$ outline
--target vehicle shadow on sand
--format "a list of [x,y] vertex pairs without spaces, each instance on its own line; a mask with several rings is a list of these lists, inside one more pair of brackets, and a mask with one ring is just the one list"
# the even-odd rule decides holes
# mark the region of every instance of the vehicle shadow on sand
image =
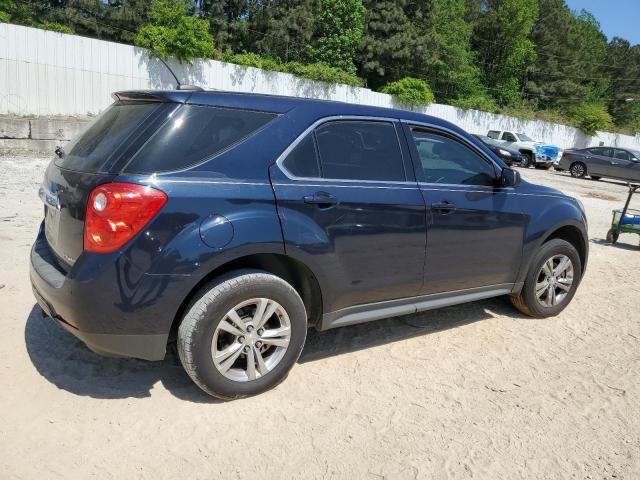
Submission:
[[413,314],[319,332],[313,329],[309,331],[305,346],[298,363],[312,362],[334,356],[357,351],[390,343],[409,339],[459,327],[498,316],[507,316],[514,318],[534,320],[521,314],[512,306],[507,297],[499,297],[491,299],[469,303]]
[[[159,381],[172,394],[178,398],[197,403],[217,403],[221,401],[207,395],[194,385],[182,368],[176,350],[169,347],[167,357],[161,362],[149,362],[133,359],[123,359],[103,357],[89,350],[83,343],[61,328],[49,318],[43,318],[38,307],[34,305],[27,319],[25,329],[25,341],[28,354],[36,370],[47,380],[61,389],[77,395],[103,399],[142,398],[150,396],[154,385]],[[330,357],[433,333],[488,319],[500,314],[523,319],[504,297],[441,309],[321,332],[310,329],[299,363],[318,361]]]

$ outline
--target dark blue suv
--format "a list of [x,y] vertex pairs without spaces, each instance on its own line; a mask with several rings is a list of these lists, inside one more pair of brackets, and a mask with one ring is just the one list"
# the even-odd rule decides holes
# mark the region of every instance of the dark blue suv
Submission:
[[556,315],[569,304],[584,273],[588,251],[585,211],[578,201],[555,190],[526,183],[474,137],[447,121],[411,112],[324,101],[261,95],[179,90],[114,93],[115,102],[76,140],[60,151],[48,167],[39,193],[45,205],[44,219],[31,254],[31,283],[41,310],[99,354],[162,360],[168,343],[176,340],[179,356],[189,376],[206,392],[225,399],[257,394],[282,382],[302,351],[308,326],[322,330],[508,294],[517,309],[538,318]]

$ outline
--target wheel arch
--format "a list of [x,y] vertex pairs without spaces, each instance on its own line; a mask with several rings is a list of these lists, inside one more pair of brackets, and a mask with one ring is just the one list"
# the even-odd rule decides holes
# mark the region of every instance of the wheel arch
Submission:
[[202,277],[191,289],[178,308],[171,325],[169,339],[172,340],[176,338],[176,333],[182,318],[191,301],[201,288],[215,278],[232,271],[250,269],[261,270],[277,276],[291,284],[301,297],[307,311],[308,322],[310,326],[318,326],[322,315],[322,292],[316,276],[309,267],[300,261],[284,254],[274,253],[258,253],[238,257],[218,266]]
[[[553,239],[558,238],[566,241],[573,245],[578,252],[582,266],[582,276],[584,276],[588,259],[588,234],[584,223],[574,218],[566,218],[564,220],[535,233],[531,232],[528,236],[529,240],[525,242],[523,263],[517,277],[514,292],[518,292],[522,288],[533,258],[535,254],[543,244]],[[545,218],[543,214],[538,218]]]
[[580,258],[582,269],[582,276],[584,273],[588,256],[588,237],[587,239],[579,227],[573,224],[567,224],[558,227],[549,232],[543,239],[540,246],[553,239],[561,239],[566,241],[575,247],[578,252]]

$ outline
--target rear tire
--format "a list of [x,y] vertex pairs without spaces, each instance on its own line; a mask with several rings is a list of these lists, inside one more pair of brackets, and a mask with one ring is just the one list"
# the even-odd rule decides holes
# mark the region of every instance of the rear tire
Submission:
[[[537,318],[545,318],[557,315],[570,303],[580,282],[582,271],[582,267],[579,255],[574,246],[564,240],[558,239],[552,239],[542,245],[532,261],[522,289],[519,294],[511,296],[511,302],[522,313]],[[544,268],[550,264],[551,275],[547,275]],[[567,269],[562,269],[564,264]]]
[[249,270],[231,272],[204,286],[189,305],[179,327],[177,343],[179,356],[185,370],[192,380],[206,393],[222,399],[235,399],[258,394],[275,387],[285,379],[301,353],[307,333],[307,318],[304,304],[295,289],[281,278],[266,272]]
[[570,167],[570,173],[572,177],[577,178],[584,178],[587,173],[587,169],[585,164],[581,162],[574,162]]

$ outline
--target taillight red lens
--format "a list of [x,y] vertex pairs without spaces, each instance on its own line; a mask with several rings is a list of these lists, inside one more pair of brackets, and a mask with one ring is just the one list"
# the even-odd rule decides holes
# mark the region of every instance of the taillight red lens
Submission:
[[165,193],[148,186],[118,182],[101,185],[92,190],[88,200],[84,230],[84,250],[92,252],[105,253],[112,252],[121,247],[137,234],[166,203],[167,197]]

